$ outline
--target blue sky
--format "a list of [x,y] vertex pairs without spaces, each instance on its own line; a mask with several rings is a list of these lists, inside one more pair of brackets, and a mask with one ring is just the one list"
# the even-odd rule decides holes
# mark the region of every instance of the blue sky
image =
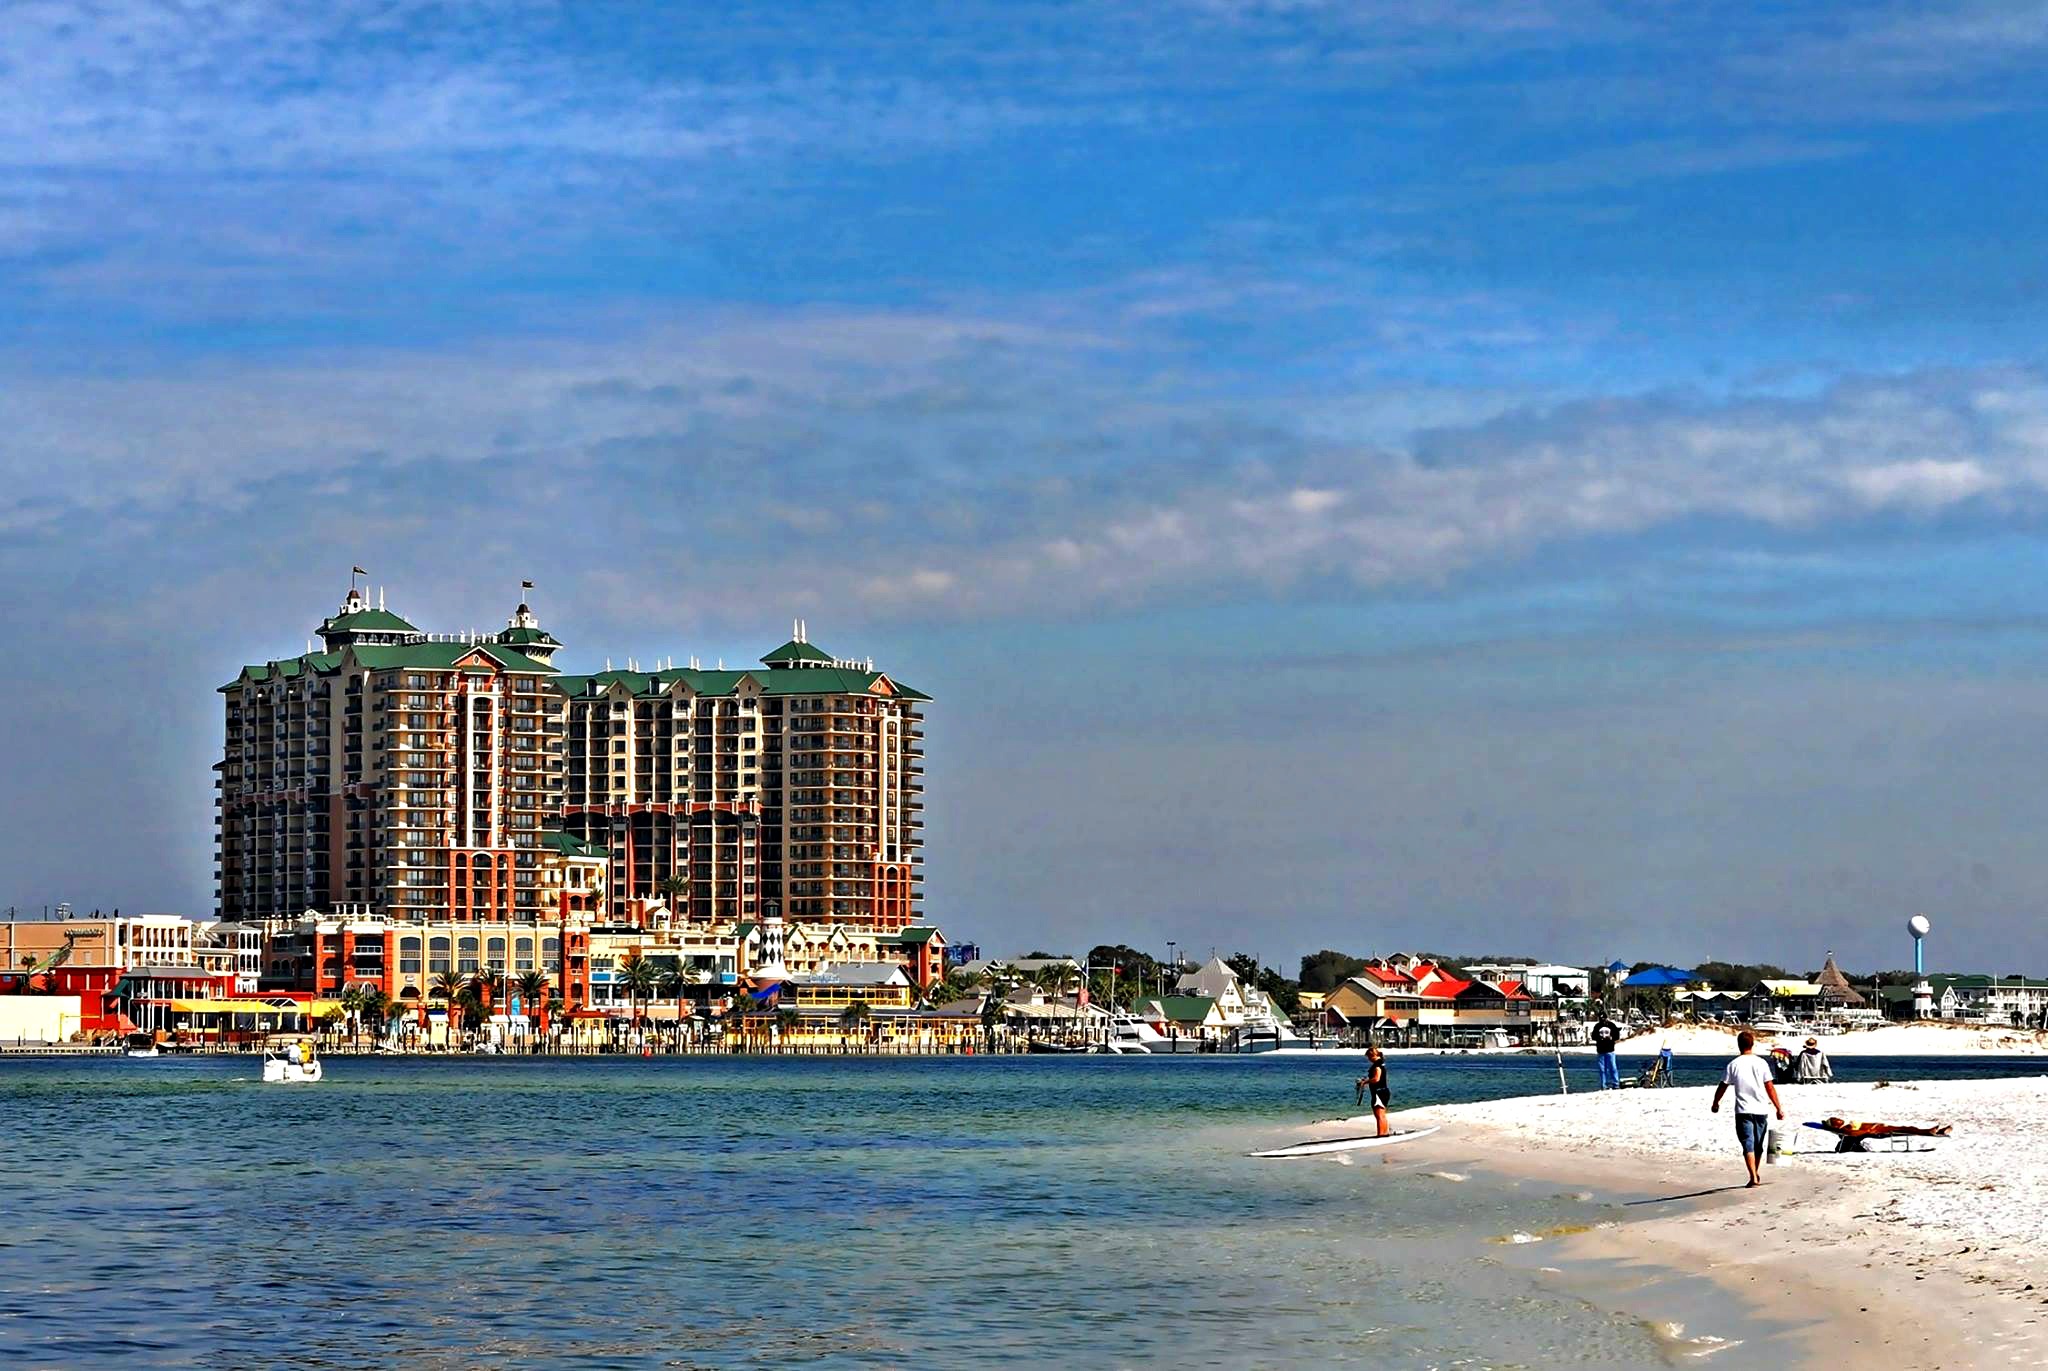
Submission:
[[0,902],[207,909],[217,685],[243,662],[294,652],[361,563],[423,625],[496,627],[523,577],[577,664],[672,654],[751,659],[801,614],[833,651],[872,656],[936,696],[928,912],[998,951],[1115,937],[1292,958],[1322,945],[1598,957],[1902,963],[1904,916],[1925,909],[1952,965],[2048,970],[2040,761],[2048,747],[2042,522],[2048,478],[2043,146],[2048,6],[1176,3],[871,6],[9,4],[0,71],[0,617],[16,731],[0,785]]

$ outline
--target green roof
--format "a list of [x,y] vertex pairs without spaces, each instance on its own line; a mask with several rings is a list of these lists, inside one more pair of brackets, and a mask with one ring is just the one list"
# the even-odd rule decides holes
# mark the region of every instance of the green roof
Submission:
[[911,925],[906,926],[895,933],[882,935],[877,938],[877,943],[892,943],[915,946],[926,944],[940,931],[936,927]]
[[543,830],[539,836],[540,845],[568,856],[589,857],[608,857],[608,849],[564,831],[558,830]]
[[225,691],[245,682],[260,683],[272,679],[289,680],[310,671],[323,674],[337,670],[351,653],[363,666],[375,670],[402,668],[447,669],[474,652],[484,654],[510,672],[554,675],[556,669],[511,648],[491,643],[421,642],[391,645],[352,645],[335,651],[306,654],[301,657],[245,667],[238,679],[220,688]]
[[382,609],[366,609],[349,614],[333,616],[323,622],[319,631],[323,634],[338,632],[390,632],[413,633],[420,630],[400,616]]
[[[649,696],[663,693],[680,680],[698,695],[723,696],[732,694],[743,679],[753,679],[764,695],[776,697],[836,694],[865,695],[884,673],[848,668],[823,667],[794,671],[758,672],[680,668],[651,672],[616,670],[557,677],[557,685],[570,696],[603,694],[614,684],[621,684],[634,696]],[[891,679],[890,683],[898,698],[913,701],[928,701],[931,697]]]
[[809,643],[791,640],[760,658],[762,664],[773,666],[803,662],[829,663],[833,660],[829,654]]
[[560,646],[560,643],[544,630],[523,628],[508,628],[495,635],[496,641],[503,644],[515,646],[532,643]]

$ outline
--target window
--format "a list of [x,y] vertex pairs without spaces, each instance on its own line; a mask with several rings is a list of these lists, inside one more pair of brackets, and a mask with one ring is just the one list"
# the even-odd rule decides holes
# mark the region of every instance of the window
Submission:
[[534,949],[533,940],[527,936],[516,939],[514,953],[515,959],[514,966],[517,971],[526,972],[534,969]]
[[501,936],[492,936],[487,941],[486,946],[487,962],[491,970],[502,973],[506,970],[506,939]]
[[458,941],[456,970],[462,974],[474,974],[478,969],[478,961],[479,939],[474,936],[462,936]]
[[558,972],[560,968],[560,941],[558,936],[546,936],[541,941],[541,947],[544,969],[550,972]]
[[416,936],[407,936],[400,939],[400,974],[419,975],[422,969],[421,956],[422,940]]
[[445,936],[435,936],[430,939],[429,950],[429,968],[432,973],[445,973],[451,971],[450,952],[450,939]]

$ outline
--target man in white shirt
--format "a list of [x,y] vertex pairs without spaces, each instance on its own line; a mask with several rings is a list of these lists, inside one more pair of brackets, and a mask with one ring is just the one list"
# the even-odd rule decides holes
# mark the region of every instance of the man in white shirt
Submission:
[[1769,1062],[1754,1055],[1755,1036],[1745,1029],[1736,1038],[1740,1054],[1731,1060],[1713,1097],[1712,1112],[1718,1113],[1724,1097],[1733,1089],[1736,1130],[1749,1175],[1748,1188],[1761,1185],[1759,1169],[1767,1137],[1771,1112],[1782,1122],[1784,1113],[1776,1091]]

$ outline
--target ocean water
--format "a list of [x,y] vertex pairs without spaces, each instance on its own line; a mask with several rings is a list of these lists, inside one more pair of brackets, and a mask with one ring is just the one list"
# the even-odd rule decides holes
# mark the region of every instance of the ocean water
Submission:
[[[1351,1113],[1357,1058],[616,1059],[329,1058],[323,1084],[265,1087],[251,1058],[0,1060],[0,1155],[7,1157],[0,1234],[0,1364],[161,1366],[990,1367],[1048,1359],[1084,1366],[1261,1367],[1315,1361],[1372,1367],[1630,1367],[1664,1365],[1675,1353],[1650,1327],[1549,1279],[1501,1238],[1612,1219],[1611,1202],[1482,1177],[1454,1183],[1391,1148],[1352,1163],[1251,1161],[1242,1154],[1290,1125]],[[1392,1063],[1399,1106],[1552,1091],[1556,1068],[1542,1058],[1401,1058]],[[1843,1063],[1849,1078],[2039,1072],[2039,1063]],[[1770,1364],[1761,1342],[1715,1366]],[[1577,1089],[1593,1084],[1590,1060],[1570,1064]],[[1698,1081],[1717,1066],[1681,1062]]]

